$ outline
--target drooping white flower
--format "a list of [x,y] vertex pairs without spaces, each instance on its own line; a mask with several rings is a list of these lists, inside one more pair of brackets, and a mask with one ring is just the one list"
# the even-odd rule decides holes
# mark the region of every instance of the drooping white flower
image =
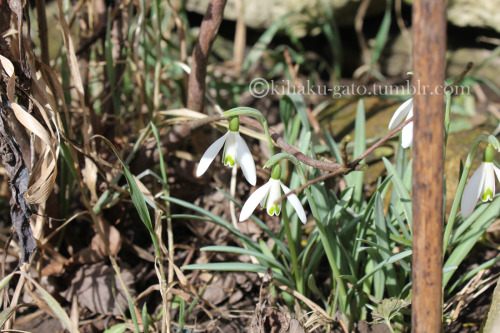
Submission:
[[[405,121],[413,116],[413,98],[410,99],[403,103],[395,112],[388,126],[389,130],[396,128],[401,122]],[[413,121],[403,127],[401,137],[402,135],[401,142],[401,146],[406,149],[412,145],[413,137]]]
[[485,148],[483,161],[481,164],[471,177],[464,190],[461,203],[461,208],[462,216],[465,218],[471,215],[475,207],[479,198],[483,202],[492,201],[495,194],[495,174],[500,183],[500,169],[493,164],[494,150],[490,144]]
[[[281,211],[281,202],[276,204],[275,202],[281,197],[283,193],[288,194],[291,190],[280,181],[281,169],[280,165],[274,165],[271,176],[268,182],[258,189],[248,198],[243,207],[239,219],[240,222],[248,219],[259,204],[260,203],[261,207],[266,209],[267,212],[270,216],[275,215],[279,215]],[[296,212],[300,220],[304,223],[307,221],[305,212],[298,198],[295,194],[291,194],[287,198]]]
[[198,166],[196,173],[196,177],[203,175],[215,158],[220,150],[224,146],[222,161],[224,165],[234,167],[237,162],[239,164],[247,181],[253,186],[256,184],[256,170],[253,158],[247,145],[241,137],[239,133],[239,117],[230,117],[230,123],[228,132],[223,136],[214,142],[207,150],[202,157]]

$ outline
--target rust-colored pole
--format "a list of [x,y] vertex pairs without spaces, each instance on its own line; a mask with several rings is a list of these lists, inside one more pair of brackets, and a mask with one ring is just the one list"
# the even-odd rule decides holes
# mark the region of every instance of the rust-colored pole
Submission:
[[413,6],[413,51],[414,85],[416,89],[414,96],[413,176],[413,236],[412,281],[413,285],[412,318],[412,333],[441,333],[442,313],[442,266],[443,178],[444,110],[443,88],[445,75],[446,27],[446,11],[445,0],[415,0]]

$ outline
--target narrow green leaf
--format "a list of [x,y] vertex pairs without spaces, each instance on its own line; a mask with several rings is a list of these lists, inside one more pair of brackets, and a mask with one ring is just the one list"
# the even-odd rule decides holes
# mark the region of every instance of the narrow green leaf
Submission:
[[160,252],[159,251],[159,247],[154,230],[151,218],[145,201],[144,194],[140,190],[132,174],[116,149],[110,141],[106,138],[102,136],[98,135],[94,137],[100,137],[113,151],[118,158],[122,166],[123,173],[126,179],[129,186],[130,195],[138,213],[140,218],[148,230],[155,248],[156,253]]
[[242,72],[246,73],[252,64],[253,64],[259,60],[263,52],[263,51],[267,49],[269,44],[281,27],[285,21],[291,14],[291,13],[284,16],[270,26],[261,36],[258,41],[252,49],[248,54],[245,59],[242,66]]
[[282,100],[286,103],[288,103],[293,106],[297,113],[299,115],[304,129],[308,129],[310,128],[304,96],[301,94],[287,94],[282,97]]
[[14,274],[15,273],[12,273],[3,278],[0,282],[0,290],[4,290],[3,289],[10,281]]
[[358,280],[356,284],[358,286],[362,285],[365,280],[371,277],[374,273],[382,268],[386,265],[399,261],[411,255],[413,251],[409,250],[407,250],[400,253],[394,255],[380,263],[375,266],[369,273],[365,274],[362,278]]
[[[364,104],[362,99],[360,99],[357,106],[355,124],[355,140],[354,145],[353,158],[356,158],[362,154],[366,149],[366,126],[365,111]],[[354,192],[353,199],[358,211],[360,210],[362,205],[363,187],[364,171],[354,171],[344,177],[349,187],[354,187]]]
[[412,215],[411,198],[409,193],[406,187],[393,166],[389,160],[383,157],[383,161],[390,176],[392,176],[392,181],[395,185],[397,193],[402,204],[411,230],[412,222]]
[[173,203],[192,210],[206,216],[210,218],[214,223],[223,227],[232,233],[236,236],[246,244],[254,249],[259,249],[259,245],[250,238],[238,230],[230,223],[219,216],[212,213],[202,208],[190,203],[183,200],[172,197],[162,197],[163,199]]
[[78,333],[79,331],[77,327],[73,323],[70,319],[68,315],[61,306],[44,288],[28,275],[23,272],[20,273],[32,283],[37,289],[47,304],[47,305],[66,328],[66,329],[72,333]]
[[272,266],[271,267],[280,269],[283,273],[284,272],[288,273],[288,270],[279,262],[275,259],[267,256],[260,252],[232,246],[208,246],[200,249],[201,251],[220,252],[225,252],[238,254],[242,254],[252,256],[265,262]]
[[127,327],[126,324],[122,323],[121,323],[114,325],[103,332],[105,333],[122,333],[127,331]]
[[145,333],[149,333],[149,325],[150,321],[149,320],[149,316],[146,303],[144,303],[142,310],[142,315],[141,313],[143,324],[143,332]]
[[[235,271],[261,273],[265,275],[267,268],[266,266],[252,264],[248,263],[234,262],[224,262],[222,263],[193,264],[184,266],[183,265],[182,269],[189,270],[198,270],[221,271],[228,271],[237,272]],[[293,289],[293,283],[281,275],[274,273],[274,278],[279,282]]]
[[376,36],[375,41],[375,47],[372,54],[371,61],[372,68],[374,64],[376,64],[379,59],[384,47],[386,43],[390,28],[391,22],[391,11],[392,5],[391,7],[392,0],[386,0],[386,7],[384,16],[381,24]]
[[0,313],[0,328],[3,328],[5,324],[11,317],[20,307],[24,307],[29,306],[26,304],[18,304],[18,305],[10,307],[8,307]]

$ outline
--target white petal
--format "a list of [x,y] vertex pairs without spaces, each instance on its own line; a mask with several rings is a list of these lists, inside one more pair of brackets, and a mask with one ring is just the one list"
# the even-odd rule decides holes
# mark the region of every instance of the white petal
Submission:
[[243,207],[240,214],[239,220],[240,222],[245,220],[249,218],[257,206],[267,195],[269,191],[270,186],[270,182],[267,182],[267,183],[258,189],[248,198]]
[[249,183],[254,187],[256,183],[256,170],[253,158],[247,145],[243,138],[238,134],[236,137],[236,151],[237,161],[240,166],[245,177]]
[[493,164],[493,168],[497,178],[500,183],[500,168],[498,168],[494,165]]
[[[235,165],[237,157],[236,144],[236,138],[240,134],[237,132],[228,131],[228,136],[225,144],[224,149],[222,160],[222,162],[225,166],[229,166],[233,167]],[[226,159],[229,158],[229,160]],[[230,163],[232,162],[233,164]]]
[[467,184],[464,191],[461,202],[461,208],[462,216],[465,218],[471,215],[481,194],[482,189],[485,176],[484,170],[485,166],[483,162],[474,173]]
[[403,120],[413,108],[413,100],[411,97],[410,99],[403,103],[395,112],[388,126],[389,130],[393,129],[403,121]]
[[401,146],[406,149],[412,145],[413,137],[413,121],[403,127],[401,135]]
[[[269,195],[267,199],[266,208],[267,213],[272,216],[273,215],[279,215],[279,214],[281,210],[281,202],[280,202],[276,204],[274,203],[280,198],[282,194],[280,185],[282,181],[274,179],[270,179],[269,182],[270,184]],[[277,210],[271,213],[271,209],[277,206]]]
[[[307,219],[306,220],[306,215],[303,207],[298,198],[295,194],[292,194],[287,197],[302,223],[306,223]],[[290,192],[291,191],[288,187],[283,184],[281,184],[281,188],[282,188],[284,193],[286,194]]]
[[[481,201],[485,202],[493,200],[493,196],[495,195],[495,175],[494,168],[493,170],[494,164],[491,162],[484,162],[484,176],[483,185],[481,193]],[[485,198],[483,198],[486,192],[492,192]]]
[[205,173],[205,172],[213,161],[224,144],[229,134],[229,132],[226,133],[226,134],[214,142],[207,150],[202,157],[199,164],[197,169],[196,176],[198,177]]

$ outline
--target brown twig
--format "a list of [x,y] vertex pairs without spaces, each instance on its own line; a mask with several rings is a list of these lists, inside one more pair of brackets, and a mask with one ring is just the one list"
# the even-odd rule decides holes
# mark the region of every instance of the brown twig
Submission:
[[[281,149],[294,156],[300,161],[315,168],[328,171],[337,171],[340,169],[344,170],[342,164],[316,160],[308,157],[289,144],[283,139],[270,127],[269,130],[271,137],[274,141]],[[261,123],[255,119],[247,117],[240,117],[240,122],[255,128],[262,129]]]
[[218,30],[222,21],[226,0],[211,0],[209,4],[205,15],[201,24],[199,36],[193,51],[192,57],[191,72],[189,77],[188,86],[187,108],[193,110],[201,112],[202,111],[205,92],[205,86],[206,70],[210,49],[217,35]]
[[[347,157],[345,158],[344,163],[334,163],[325,161],[321,161],[308,157],[290,145],[284,140],[271,128],[269,128],[269,132],[276,145],[286,152],[296,157],[300,162],[318,169],[329,171],[328,173],[305,183],[300,187],[289,192],[276,201],[278,202],[283,200],[291,194],[296,194],[301,192],[309,186],[337,175],[348,173],[355,170],[363,159],[387,141],[404,127],[404,126],[413,121],[413,116],[402,123],[392,130],[353,161],[347,164]],[[255,119],[247,117],[240,117],[240,123],[248,125],[257,128],[262,129],[261,124]]]
[[385,136],[369,148],[352,162],[351,161],[350,166],[357,166],[364,158],[370,154],[384,143],[387,141],[395,134],[405,126],[411,122],[413,121],[413,117],[407,119],[404,123],[402,123],[395,128],[391,131]]
[[301,192],[306,188],[314,184],[336,176],[342,174],[346,174],[352,171],[356,170],[357,167],[363,159],[387,141],[405,126],[412,121],[413,121],[413,117],[407,120],[399,125],[378,141],[352,162],[346,165],[341,165],[345,169],[340,169],[336,171],[331,172],[316,178],[307,182],[298,188],[290,191],[290,192],[282,196],[278,201],[282,201],[287,197],[292,194],[297,194]]
[[454,81],[452,85],[449,86],[449,89],[454,89],[464,78],[467,73],[471,70],[473,66],[473,62],[468,62],[465,68],[462,72],[460,76]]

